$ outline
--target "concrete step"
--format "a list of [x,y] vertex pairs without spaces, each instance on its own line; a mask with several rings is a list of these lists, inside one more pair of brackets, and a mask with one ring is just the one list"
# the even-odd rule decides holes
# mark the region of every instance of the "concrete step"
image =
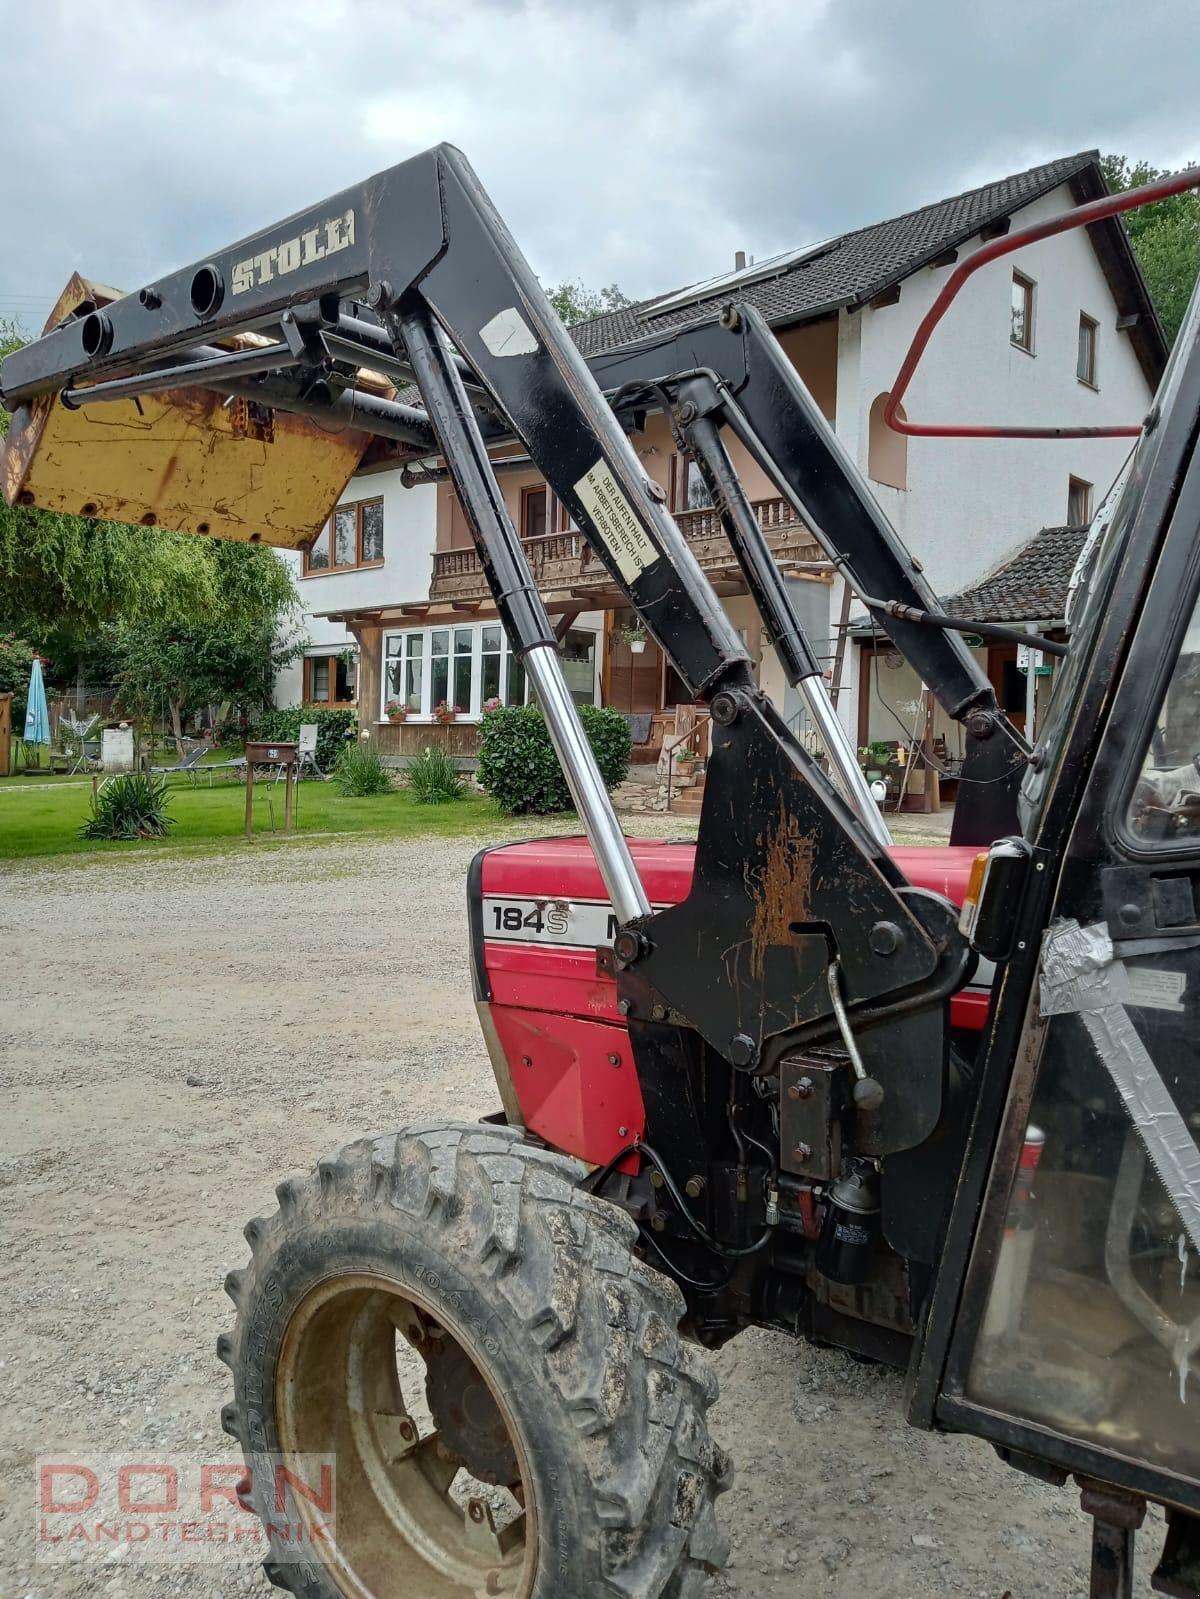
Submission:
[[680,815],[699,815],[703,806],[704,783],[701,778],[692,786],[683,790],[674,792],[671,804],[671,814]]

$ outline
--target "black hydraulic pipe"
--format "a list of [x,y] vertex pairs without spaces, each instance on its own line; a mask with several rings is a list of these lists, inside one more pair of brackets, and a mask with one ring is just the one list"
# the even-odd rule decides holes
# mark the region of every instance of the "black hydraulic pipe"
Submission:
[[522,656],[538,645],[556,646],[555,634],[501,492],[457,366],[427,306],[416,294],[406,297],[388,319],[394,336],[407,352],[433,428],[443,450],[459,500],[468,513],[482,565],[501,620],[517,653]]
[[[354,359],[356,354],[366,354],[385,371],[391,370],[411,381],[416,381],[410,365],[397,353],[384,329],[363,319],[340,314],[336,326],[322,330],[322,338],[331,353]],[[486,393],[477,375],[463,358],[450,350],[449,355],[468,391]]]
[[[433,467],[416,471],[406,465],[401,472],[401,482],[406,489],[424,484],[445,482],[451,480],[451,474],[446,467]],[[513,470],[528,471],[533,464],[530,455],[522,453],[517,455],[492,458],[492,471],[497,473]]]
[[860,596],[865,604],[872,604],[894,617],[924,625],[960,633],[977,633],[982,637],[1004,642],[1034,645],[1040,652],[1064,658],[1070,651],[1067,643],[1047,639],[1041,635],[996,623],[953,617],[945,613],[917,608],[891,601],[881,604]]
[[232,376],[227,361],[234,353],[257,357],[265,363],[258,370],[272,372],[297,362],[286,343],[244,352],[228,352],[205,344],[176,352],[169,366],[153,368],[146,373],[74,391],[64,391],[64,404],[85,404],[95,397],[112,400],[180,387],[201,387],[307,417],[340,430],[350,428],[403,443],[432,454],[438,450],[437,441],[424,411],[351,388],[322,399],[313,389],[303,393],[284,380],[252,376],[254,364],[242,364]]
[[350,387],[326,400],[310,392],[305,394],[287,391],[270,383],[241,382],[212,386],[218,390],[309,418],[340,430],[351,429],[406,444],[425,453],[435,453],[439,447],[425,412]]
[[95,403],[120,400],[188,385],[211,386],[218,382],[296,366],[298,360],[285,342],[247,349],[224,351],[209,347],[181,353],[170,365],[142,373],[98,383],[89,387],[64,389],[59,397],[69,410]]
[[693,454],[724,527],[756,607],[767,626],[787,679],[794,687],[804,678],[821,675],[822,669],[801,627],[779,568],[774,560],[706,402],[718,401],[717,389],[708,379],[685,380],[679,387],[679,403],[676,414],[684,441]]

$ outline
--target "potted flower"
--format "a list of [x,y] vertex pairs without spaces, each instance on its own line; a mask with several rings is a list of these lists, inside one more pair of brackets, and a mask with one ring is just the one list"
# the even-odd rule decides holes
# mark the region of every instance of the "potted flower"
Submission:
[[386,706],[386,714],[389,721],[395,723],[400,723],[406,720],[408,713],[408,707],[405,702],[398,700],[389,700]]
[[676,751],[675,758],[676,770],[679,776],[689,777],[694,775],[697,762],[696,752],[689,745],[684,744]]
[[481,709],[482,713],[485,714],[502,708],[502,700],[497,696],[492,696],[483,702]]
[[433,716],[437,722],[444,725],[453,722],[462,709],[444,699],[434,707]]
[[869,779],[880,776],[895,753],[895,746],[885,741],[873,741],[859,750],[860,761]]
[[625,643],[632,654],[639,655],[645,651],[647,640],[647,634],[645,629],[639,621],[630,626],[618,629],[618,637]]

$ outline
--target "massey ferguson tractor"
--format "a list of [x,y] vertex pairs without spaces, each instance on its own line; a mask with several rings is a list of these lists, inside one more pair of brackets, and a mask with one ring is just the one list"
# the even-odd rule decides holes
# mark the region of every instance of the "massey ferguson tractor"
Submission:
[[[717,1390],[701,1353],[759,1324],[906,1370],[909,1422],[987,1439],[1013,1467],[1053,1483],[1075,1478],[1094,1523],[1092,1595],[1131,1594],[1134,1535],[1151,1500],[1167,1512],[1155,1591],[1200,1596],[1200,300],[1192,308],[1121,483],[1101,507],[1075,578],[1068,640],[1036,748],[1013,729],[961,634],[996,631],[947,616],[762,319],[746,305],[585,364],[462,155],[444,145],[123,297],[74,279],[45,334],[0,366],[0,398],[14,414],[2,475],[11,502],[299,548],[317,535],[372,437],[395,441],[397,458],[444,462],[470,523],[498,612],[540,704],[586,834],[484,850],[469,872],[467,912],[475,995],[501,1107],[474,1123],[438,1121],[369,1134],[278,1189],[279,1210],[246,1226],[251,1259],[226,1280],[237,1318],[218,1348],[234,1386],[221,1420],[245,1452],[248,1497],[272,1537],[266,1576],[304,1599],[694,1599],[726,1555],[714,1508],[733,1467],[707,1429]],[[552,627],[498,487],[489,448],[518,440],[712,723],[711,757],[695,844],[627,842],[565,686]],[[966,753],[951,848],[894,849],[732,463],[731,436],[766,470],[879,626],[965,731]],[[803,694],[824,753],[815,759],[757,687],[745,648],[629,441],[649,411],[663,411],[701,473],[786,675]],[[997,253],[1172,192],[1163,182],[994,241],[957,266],[892,395],[893,407],[948,295]],[[336,1521],[319,1536],[302,1460],[336,1464]]]

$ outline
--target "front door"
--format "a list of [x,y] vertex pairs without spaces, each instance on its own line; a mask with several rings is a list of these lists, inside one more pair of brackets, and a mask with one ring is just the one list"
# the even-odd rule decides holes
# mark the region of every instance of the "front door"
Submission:
[[660,710],[660,700],[663,656],[657,644],[647,636],[641,642],[640,650],[618,627],[609,632],[607,640],[607,668],[604,689],[604,703],[620,711],[650,714]]

